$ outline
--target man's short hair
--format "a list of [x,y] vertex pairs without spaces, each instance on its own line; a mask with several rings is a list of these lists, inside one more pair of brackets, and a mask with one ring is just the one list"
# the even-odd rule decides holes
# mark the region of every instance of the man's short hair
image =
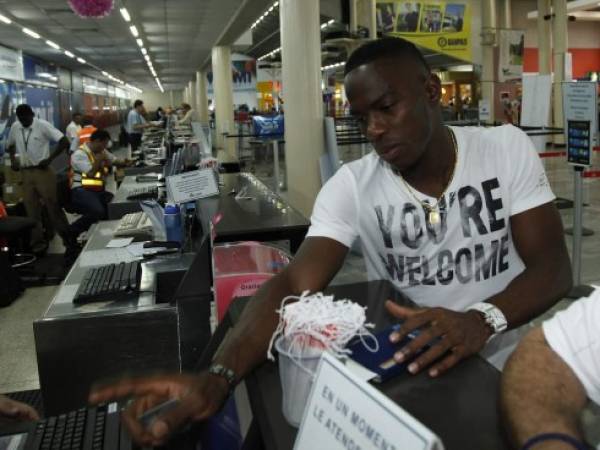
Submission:
[[85,115],[87,116],[83,116],[82,121],[82,126],[88,126],[93,124],[93,119],[91,116]]
[[26,104],[21,104],[17,106],[16,111],[16,115],[19,117],[31,115],[35,115],[30,105]]
[[136,108],[143,105],[143,101],[138,99],[139,100],[135,100],[133,107]]
[[79,112],[75,112],[72,116],[74,118],[80,116],[81,118],[82,114]]
[[96,131],[92,133],[90,139],[91,141],[95,141],[110,140],[111,138],[109,133],[105,130],[96,130]]
[[350,56],[345,65],[344,76],[356,68],[382,58],[405,57],[412,59],[420,64],[429,72],[430,68],[422,53],[413,43],[401,38],[389,37],[385,37],[367,43],[356,49]]
[[191,109],[191,108],[190,104],[186,103],[182,103],[182,107],[185,109]]

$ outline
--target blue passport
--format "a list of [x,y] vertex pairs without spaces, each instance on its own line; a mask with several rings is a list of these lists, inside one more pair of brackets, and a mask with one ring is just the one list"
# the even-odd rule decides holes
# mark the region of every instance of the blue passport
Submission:
[[378,341],[379,347],[377,352],[372,352],[364,345],[360,339],[355,339],[348,345],[348,349],[352,351],[350,358],[378,375],[372,380],[381,383],[402,373],[407,372],[407,368],[411,361],[426,350],[428,346],[425,347],[400,364],[394,358],[395,353],[413,340],[419,333],[418,329],[412,332],[398,343],[393,343],[388,339],[391,333],[400,329],[401,324],[397,324],[377,333],[373,335]]

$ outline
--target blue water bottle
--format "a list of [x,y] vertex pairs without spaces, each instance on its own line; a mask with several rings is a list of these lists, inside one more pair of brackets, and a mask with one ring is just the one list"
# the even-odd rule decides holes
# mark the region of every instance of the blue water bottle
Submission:
[[166,231],[166,236],[168,241],[173,241],[181,243],[183,239],[183,235],[182,222],[180,210],[179,205],[167,204],[164,209],[164,220]]

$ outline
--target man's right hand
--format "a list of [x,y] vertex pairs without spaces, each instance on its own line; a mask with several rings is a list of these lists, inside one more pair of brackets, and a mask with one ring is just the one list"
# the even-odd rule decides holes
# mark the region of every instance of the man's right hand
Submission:
[[[90,403],[97,404],[132,397],[134,401],[122,412],[122,418],[133,439],[141,446],[156,446],[163,445],[173,433],[190,422],[196,422],[204,420],[215,414],[221,407],[228,397],[229,391],[227,381],[223,378],[205,372],[198,375],[180,374],[124,379],[109,385],[93,387],[89,397]],[[143,427],[139,419],[143,413],[165,401],[174,398],[181,400],[179,405],[156,418],[147,429]]]

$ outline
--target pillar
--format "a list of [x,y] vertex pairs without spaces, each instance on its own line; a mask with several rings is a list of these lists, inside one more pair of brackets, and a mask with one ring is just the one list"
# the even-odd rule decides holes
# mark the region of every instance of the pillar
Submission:
[[503,0],[503,28],[508,29],[512,29],[512,0]]
[[209,121],[208,99],[207,95],[206,76],[206,72],[202,71],[196,71],[196,108],[198,119],[201,123],[208,123]]
[[538,12],[537,25],[538,53],[538,57],[539,75],[547,75],[551,73],[550,55],[551,49],[551,20],[546,20],[544,16],[550,16],[551,10],[550,0],[537,0],[537,8]]
[[182,98],[183,102],[187,102],[188,100],[188,86],[185,86],[183,92],[183,96]]
[[496,30],[497,26],[496,5],[496,0],[482,0],[482,7],[482,62],[481,89],[482,99],[489,101],[490,115],[490,122],[495,122],[495,95],[494,88],[495,82],[494,59],[494,49],[496,42]]
[[235,149],[235,139],[230,139],[224,138],[223,133],[232,133],[234,125],[233,96],[233,88],[231,62],[231,52],[229,47],[223,46],[218,46],[212,48],[212,58],[213,80],[215,108],[215,130],[217,157],[221,162],[229,162],[237,160]]
[[377,19],[376,0],[369,0],[369,20],[370,24],[369,28],[370,32],[369,37],[371,39],[377,39]]
[[358,29],[358,0],[350,0],[349,4],[350,8],[350,22],[349,26],[350,30],[351,33],[355,33]]
[[193,117],[192,121],[197,121],[196,97],[196,93],[195,84],[194,80],[190,80],[188,84],[189,98],[188,102],[194,111]]
[[[553,85],[553,127],[564,127],[563,113],[562,90],[562,82],[565,81],[565,59],[568,47],[567,24],[568,19],[567,14],[567,0],[552,0],[553,12],[552,26],[553,46],[553,66],[554,70]],[[564,139],[563,135],[555,135],[554,142],[560,144],[564,143]]]
[[306,216],[310,215],[317,194],[321,186],[319,159],[325,151],[323,106],[321,88],[321,52],[319,14],[319,0],[280,0],[280,24],[282,55],[282,77],[285,114],[285,142],[289,201]]
[[170,104],[169,106],[173,107],[174,105],[174,97],[173,90],[170,90],[169,93],[169,100]]

